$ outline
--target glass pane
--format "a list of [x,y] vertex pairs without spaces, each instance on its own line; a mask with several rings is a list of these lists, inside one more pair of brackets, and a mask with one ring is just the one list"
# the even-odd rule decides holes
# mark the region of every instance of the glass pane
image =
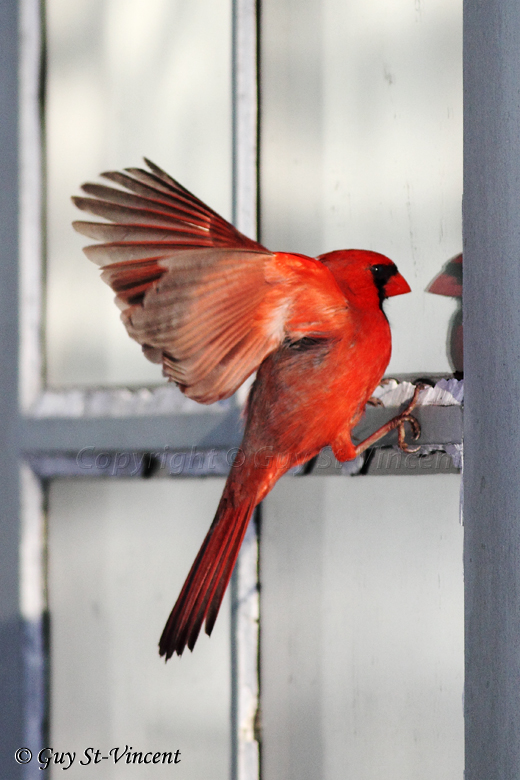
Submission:
[[48,258],[47,333],[49,383],[53,385],[162,383],[160,368],[143,358],[140,347],[127,336],[109,288],[99,280],[99,270],[85,258],[80,248],[90,242],[72,231],[71,221],[82,217],[70,202],[70,195],[79,194],[80,183],[95,180],[100,171],[140,165],[145,154],[226,217],[231,214],[231,0],[47,0],[48,70],[46,109],[47,156]]
[[[57,480],[51,485],[49,521],[49,588],[51,627],[51,741],[54,751],[76,751],[76,761],[66,773],[69,778],[83,778],[88,769],[78,764],[86,748],[98,749],[110,759],[101,761],[101,777],[115,780],[130,775],[140,778],[180,777],[184,780],[229,780],[230,684],[229,596],[224,602],[211,638],[202,633],[194,650],[164,663],[156,651],[160,633],[211,521],[223,487],[223,479],[192,480],[142,482]],[[115,764],[109,750],[127,746],[135,752],[179,752],[180,764],[132,765],[130,770],[125,758]],[[62,776],[59,765],[51,776]]]
[[264,503],[261,540],[263,769],[266,780],[344,780],[349,777],[358,780],[460,780],[463,775],[463,619],[462,528],[459,522],[459,475],[409,476],[283,478]]
[[302,252],[313,256],[336,249],[354,247],[376,250],[393,258],[413,288],[413,294],[392,299],[385,306],[395,334],[391,373],[452,371],[446,353],[447,330],[459,303],[452,298],[428,293],[425,289],[448,260],[462,251],[461,222],[462,174],[462,1],[436,0],[426,5],[408,0],[306,0],[305,13],[297,0],[266,0],[262,4],[262,145],[261,150],[262,242],[271,249]]

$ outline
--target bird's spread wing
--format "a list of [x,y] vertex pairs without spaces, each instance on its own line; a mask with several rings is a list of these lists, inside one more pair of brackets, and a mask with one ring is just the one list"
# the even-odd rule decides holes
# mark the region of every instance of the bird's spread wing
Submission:
[[103,268],[102,277],[113,289],[129,335],[140,343],[146,356],[154,362],[162,362],[165,375],[177,383],[185,394],[201,403],[209,403],[230,396],[267,356],[286,339],[295,340],[309,336],[332,339],[352,326],[345,299],[329,270],[318,261],[303,256],[269,252],[259,244],[247,238],[154,165],[148,162],[151,172],[130,168],[127,173],[108,173],[103,176],[131,191],[92,184],[84,185],[83,190],[94,198],[73,198],[78,207],[115,223],[74,222],[74,227],[84,235],[106,242],[85,248],[86,255]]
[[154,253],[163,254],[167,247],[173,249],[200,247],[219,247],[242,248],[265,251],[260,244],[246,237],[157,166],[146,159],[150,171],[131,167],[124,172],[106,172],[103,177],[123,187],[129,191],[96,184],[86,184],[81,188],[92,198],[76,197],[72,199],[78,208],[117,224],[108,224],[76,222],[74,228],[88,237],[109,243],[87,249],[87,257],[100,265],[141,257],[151,257]]

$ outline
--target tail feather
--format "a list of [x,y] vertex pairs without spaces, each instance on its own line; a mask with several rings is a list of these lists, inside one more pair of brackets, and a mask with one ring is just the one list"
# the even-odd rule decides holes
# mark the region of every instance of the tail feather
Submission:
[[233,530],[225,542],[225,548],[220,556],[219,562],[207,591],[203,596],[197,618],[190,632],[190,638],[187,645],[192,651],[205,615],[206,623],[206,634],[211,634],[223,597],[231,576],[247,527],[249,519],[255,505],[247,504],[244,508],[243,522],[236,522]]
[[[240,532],[235,538],[232,549],[225,564],[225,568],[217,583],[208,608],[206,618],[206,633],[210,635],[216,620],[224,594],[233,571],[234,565],[244,538],[247,528],[247,522],[240,528]],[[252,513],[254,506],[252,506],[250,512]]]
[[180,656],[187,645],[192,650],[198,637],[202,624],[206,618],[206,633],[210,634],[215,622],[224,594],[230,579],[247,526],[256,502],[252,496],[236,506],[229,492],[225,490],[215,517],[170,615],[159,643],[160,656],[166,656],[167,661],[175,652]]
[[[204,605],[201,601],[211,588],[212,579],[225,543],[225,528],[220,522],[220,515],[221,505],[211,526],[192,567],[170,616],[160,641],[161,655],[165,645],[167,658],[174,652],[181,654],[184,648],[191,638],[198,624],[199,631],[204,617]],[[193,644],[197,637],[196,635],[193,639]]]
[[[212,553],[214,557],[199,587],[194,603],[189,609],[186,621],[181,632],[183,640],[192,651],[204,620],[213,601],[213,595],[227,568],[226,564],[230,564],[232,571],[238,552],[238,547],[235,555],[233,542],[240,530],[240,524],[236,522],[237,518],[231,517],[232,524],[230,528],[218,529],[223,531],[215,541]],[[222,584],[227,587],[229,577]]]
[[204,620],[206,618],[206,633],[210,635],[217,616],[226,589],[228,584],[254,507],[254,503],[249,502],[239,508],[239,514],[232,517],[232,525],[223,542],[212,576],[206,580],[206,587],[200,590],[195,607],[192,611],[187,629],[187,642],[189,649],[192,651]]

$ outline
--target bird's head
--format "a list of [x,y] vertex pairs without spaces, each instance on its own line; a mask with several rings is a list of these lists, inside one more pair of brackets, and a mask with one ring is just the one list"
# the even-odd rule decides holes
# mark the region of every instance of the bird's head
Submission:
[[410,292],[410,287],[393,262],[387,257],[374,251],[350,249],[352,250],[338,250],[321,255],[317,259],[325,265],[331,272],[340,288],[349,301],[358,302],[362,305],[368,305],[372,304],[381,306],[386,298]]

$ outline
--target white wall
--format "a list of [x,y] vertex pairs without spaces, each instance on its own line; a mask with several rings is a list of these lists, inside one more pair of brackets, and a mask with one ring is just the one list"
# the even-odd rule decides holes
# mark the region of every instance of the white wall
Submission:
[[[81,778],[91,770],[113,780],[131,775],[140,778],[177,777],[181,780],[228,780],[230,757],[230,660],[229,595],[225,599],[211,638],[202,633],[193,654],[186,650],[182,658],[174,657],[166,664],[158,655],[158,639],[216,509],[223,485],[223,479],[196,480],[111,481],[55,480],[51,486],[49,510],[49,606],[51,618],[51,711],[50,738],[54,751],[77,751],[78,757],[66,777]],[[146,765],[127,767],[124,760],[115,765],[111,759],[102,762],[102,767],[78,765],[81,753],[90,746],[105,751],[127,745],[142,752],[181,750],[178,766]],[[52,777],[60,777],[63,771],[58,767]]]
[[262,146],[261,151],[262,241],[270,248],[316,255],[339,248],[359,247],[378,251],[392,257],[412,287],[412,294],[388,301],[386,307],[393,330],[394,350],[389,373],[452,372],[446,353],[446,333],[457,302],[424,291],[448,260],[462,251],[461,219],[462,195],[462,3],[458,0],[288,0],[266,0],[262,4]]
[[142,156],[147,156],[229,219],[231,211],[231,3],[227,0],[192,0],[187,2],[162,0],[47,0],[48,76],[46,102],[48,237],[47,350],[49,380],[53,385],[162,383],[161,368],[143,359],[140,346],[130,340],[120,322],[112,291],[99,280],[99,269],[86,259],[80,248],[89,243],[69,226],[73,219],[90,219],[73,207],[70,199],[84,182],[95,180],[101,171],[142,165]]
[[459,477],[455,475],[427,476],[328,477],[284,478],[263,504],[261,564],[263,766],[266,780],[462,780],[464,763],[463,732],[463,621],[462,528],[459,522]]

